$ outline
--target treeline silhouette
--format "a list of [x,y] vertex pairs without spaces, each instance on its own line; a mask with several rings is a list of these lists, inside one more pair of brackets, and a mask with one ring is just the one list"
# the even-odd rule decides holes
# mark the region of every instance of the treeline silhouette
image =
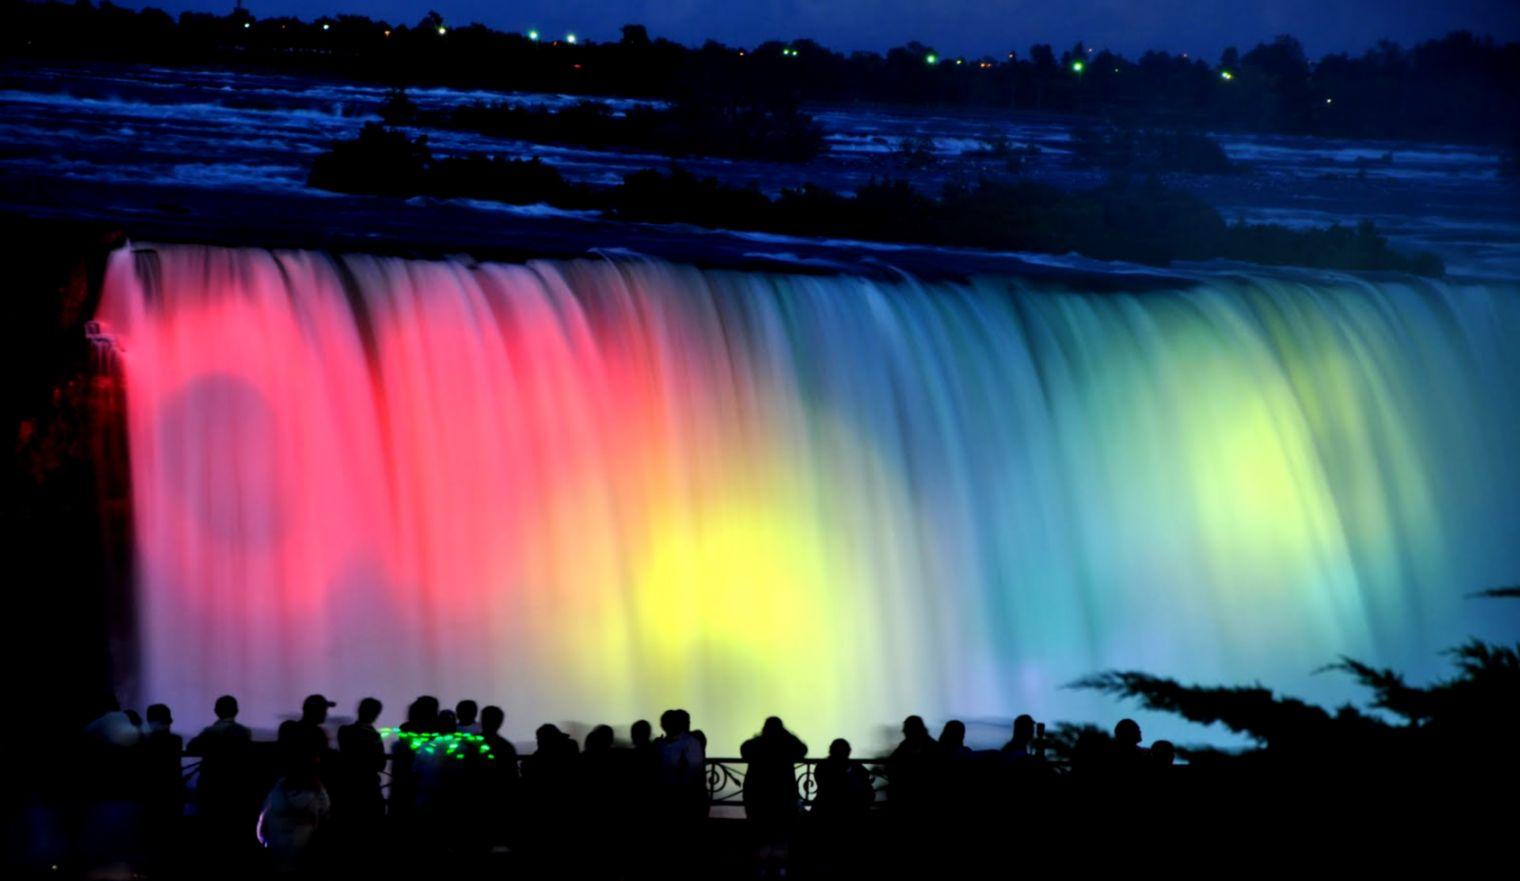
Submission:
[[384,82],[652,97],[780,95],[804,101],[984,106],[1094,115],[1166,126],[1194,126],[1366,138],[1399,138],[1504,143],[1520,128],[1520,46],[1460,31],[1407,49],[1386,41],[1356,57],[1342,52],[1310,62],[1298,41],[1286,35],[1243,52],[1227,48],[1216,62],[1153,50],[1134,59],[1077,45],[1060,52],[1045,44],[989,57],[960,57],[914,41],[888,51],[841,53],[805,39],[740,48],[709,41],[697,49],[649,36],[643,25],[626,25],[618,42],[589,43],[497,31],[478,24],[447,22],[435,12],[410,25],[348,15],[312,19],[256,18],[243,9],[226,16],[186,12],[175,18],[152,7],[138,12],[107,4],[5,1],[0,45],[13,54],[171,63],[228,63],[355,76]]
[[621,184],[610,189],[573,184],[537,158],[525,160],[477,154],[460,157],[434,157],[425,139],[369,122],[355,139],[338,142],[314,160],[309,185],[341,193],[482,198],[512,204],[547,204],[565,209],[593,211],[626,220],[852,239],[1082,255],[1163,265],[1173,260],[1225,258],[1265,264],[1360,270],[1392,270],[1439,276],[1445,271],[1440,258],[1427,252],[1405,253],[1393,249],[1371,223],[1308,229],[1226,222],[1216,210],[1196,197],[1147,178],[1117,177],[1093,189],[1069,191],[1020,179],[949,183],[938,197],[927,196],[902,180],[874,180],[848,196],[814,185],[784,190],[774,199],[754,187],[736,186],[674,167],[669,173],[643,169],[625,175]]

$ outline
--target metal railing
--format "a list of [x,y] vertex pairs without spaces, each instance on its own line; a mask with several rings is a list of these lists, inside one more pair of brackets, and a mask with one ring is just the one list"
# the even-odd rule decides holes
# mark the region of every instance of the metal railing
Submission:
[[[744,787],[749,764],[745,759],[733,757],[710,757],[705,760],[705,778],[710,804],[714,806],[742,807]],[[808,758],[795,763],[794,768],[798,799],[805,809],[811,806],[817,794],[816,769],[826,759]],[[865,769],[875,796],[874,803],[878,807],[885,801],[887,780],[886,759],[852,759],[851,763]],[[200,758],[186,754],[182,770],[185,783],[191,785],[199,770]],[[387,767],[381,771],[382,789],[388,792],[390,787],[390,766],[392,755],[386,754]],[[515,757],[519,767],[532,758],[532,753]],[[1058,772],[1064,769],[1062,763],[1052,760],[1049,767]]]
[[[710,803],[716,806],[742,806],[744,785],[748,762],[741,758],[709,758],[705,760],[707,785]],[[794,764],[794,772],[797,785],[799,802],[810,807],[817,793],[816,768],[824,759],[808,758]],[[852,760],[852,764],[865,768],[878,804],[885,798],[886,773],[886,759]]]
[[[742,806],[745,780],[748,769],[748,760],[735,757],[710,757],[705,760],[705,777],[710,804],[717,806]],[[795,763],[794,769],[799,801],[803,806],[810,806],[817,793],[816,768],[825,759],[807,758]],[[864,759],[850,761],[866,770],[878,804],[885,798],[886,774],[886,759]],[[186,753],[182,758],[182,777],[187,787],[192,786],[197,778],[202,759]],[[388,792],[390,785],[392,755],[387,753],[385,769],[381,771],[382,789]],[[523,763],[531,759],[532,753],[515,757],[520,769]]]

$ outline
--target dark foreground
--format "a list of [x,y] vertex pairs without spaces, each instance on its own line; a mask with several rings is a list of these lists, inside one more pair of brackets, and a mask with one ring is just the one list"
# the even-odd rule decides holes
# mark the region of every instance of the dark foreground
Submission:
[[[1439,862],[1447,872],[1479,867],[1506,847],[1513,830],[1504,795],[1483,784],[1481,760],[1441,769],[1394,755],[1378,769],[1260,767],[1246,770],[1160,764],[1147,749],[1127,751],[1112,744],[1072,765],[995,755],[897,757],[880,763],[888,782],[874,804],[823,803],[821,787],[808,807],[725,809],[682,800],[655,782],[636,779],[638,749],[617,749],[598,758],[587,752],[559,770],[545,769],[539,753],[524,759],[521,779],[488,792],[481,776],[454,774],[432,801],[401,808],[393,798],[388,816],[356,810],[352,790],[332,800],[334,807],[293,860],[276,846],[261,847],[256,834],[272,835],[251,802],[229,816],[192,801],[188,809],[150,788],[123,789],[130,777],[108,772],[87,757],[62,770],[51,792],[34,794],[19,808],[13,877],[225,878],[485,875],[506,878],[804,878],[1005,876],[1024,872],[1115,871],[1141,866],[1216,873],[1282,867],[1366,871]],[[806,768],[819,784],[827,761]],[[1479,800],[1486,789],[1499,803]],[[709,762],[711,777],[725,772]]]

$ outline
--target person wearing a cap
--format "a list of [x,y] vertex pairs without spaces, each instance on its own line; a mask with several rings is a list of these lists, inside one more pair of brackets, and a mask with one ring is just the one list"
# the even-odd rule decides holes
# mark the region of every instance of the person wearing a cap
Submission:
[[287,720],[279,726],[277,738],[281,754],[288,774],[294,771],[316,771],[329,748],[328,734],[322,726],[326,721],[328,708],[337,705],[320,694],[312,694],[303,701],[301,718],[294,720]]

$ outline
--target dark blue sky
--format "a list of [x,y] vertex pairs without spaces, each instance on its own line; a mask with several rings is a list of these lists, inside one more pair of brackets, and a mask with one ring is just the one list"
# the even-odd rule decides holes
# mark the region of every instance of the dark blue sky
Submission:
[[[431,7],[458,24],[476,20],[507,31],[536,27],[547,36],[571,31],[594,40],[615,39],[620,24],[642,21],[654,35],[694,44],[708,37],[747,46],[772,38],[812,37],[833,48],[881,50],[917,38],[948,54],[1002,53],[1011,47],[1023,53],[1032,42],[1049,42],[1062,49],[1078,40],[1132,54],[1149,47],[1194,52],[1213,60],[1227,44],[1245,48],[1282,32],[1299,36],[1312,56],[1341,50],[1359,51],[1386,37],[1407,45],[1463,27],[1508,41],[1520,39],[1520,0],[507,0],[244,0],[256,16],[296,15],[306,19],[328,12],[358,12],[394,22],[414,23]],[[223,11],[232,8],[232,0],[163,0],[129,5],[156,5],[173,12],[188,9]]]

